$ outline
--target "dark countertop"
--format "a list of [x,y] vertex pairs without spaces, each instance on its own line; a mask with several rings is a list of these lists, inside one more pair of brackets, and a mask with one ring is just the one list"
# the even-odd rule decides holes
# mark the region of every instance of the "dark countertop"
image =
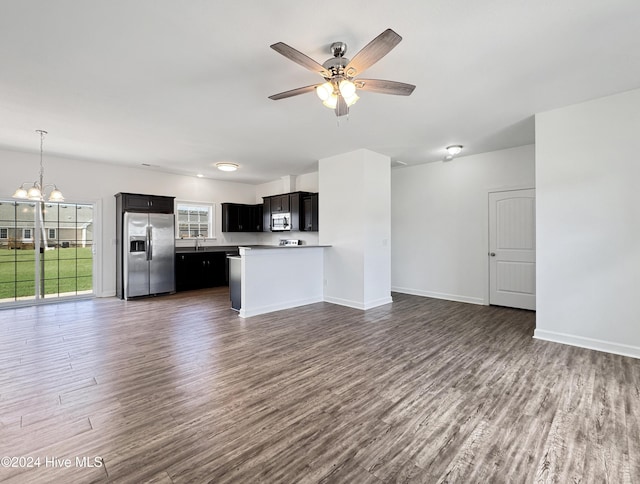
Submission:
[[316,248],[322,248],[331,247],[331,245],[308,245],[292,245],[288,246],[276,245],[253,245],[239,246],[240,249],[293,249]]
[[296,249],[311,248],[332,247],[329,245],[309,245],[287,246],[283,246],[274,244],[272,245],[252,245],[230,246],[208,246],[202,247],[197,250],[193,247],[175,247],[175,254],[196,253],[221,252],[231,252],[238,253],[240,248],[249,249]]
[[184,253],[195,253],[218,252],[237,252],[239,248],[236,246],[205,246],[196,250],[195,247],[175,247],[175,254]]

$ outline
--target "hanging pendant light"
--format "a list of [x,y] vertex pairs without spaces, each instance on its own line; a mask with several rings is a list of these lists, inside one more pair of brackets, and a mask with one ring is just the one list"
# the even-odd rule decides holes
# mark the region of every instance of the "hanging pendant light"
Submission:
[[50,184],[44,185],[43,180],[44,171],[43,164],[43,140],[48,131],[40,130],[35,130],[40,136],[40,169],[39,180],[36,180],[31,187],[25,190],[25,185],[30,184],[27,182],[23,183],[13,194],[13,198],[20,199],[26,199],[36,201],[44,201],[47,188],[54,188],[49,194],[48,200],[52,202],[61,202],[65,200],[62,193],[55,184]]

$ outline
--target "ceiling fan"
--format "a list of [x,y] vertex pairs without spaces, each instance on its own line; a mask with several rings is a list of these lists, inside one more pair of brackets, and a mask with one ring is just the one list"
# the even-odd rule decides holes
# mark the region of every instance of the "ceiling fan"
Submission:
[[349,106],[353,105],[359,98],[356,92],[360,90],[388,94],[408,96],[416,89],[414,85],[393,81],[385,80],[356,78],[360,74],[387,54],[401,41],[402,37],[391,29],[387,29],[375,38],[363,48],[350,60],[345,57],[347,47],[344,42],[334,42],[330,48],[333,57],[320,64],[304,54],[284,43],[279,42],[270,46],[275,51],[313,72],[320,74],[326,82],[298,88],[269,96],[270,99],[278,100],[306,93],[315,90],[325,106],[335,110],[336,117],[348,114]]

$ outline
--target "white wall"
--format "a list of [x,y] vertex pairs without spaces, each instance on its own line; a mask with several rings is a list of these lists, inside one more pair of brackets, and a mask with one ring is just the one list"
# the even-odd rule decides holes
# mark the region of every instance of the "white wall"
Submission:
[[391,278],[392,290],[400,292],[480,304],[488,304],[488,192],[500,189],[534,187],[534,146],[530,145],[516,148],[457,158],[449,162],[438,162],[393,169],[391,176],[391,225],[392,229],[391,252]]
[[391,302],[390,289],[390,161],[389,157],[365,149],[319,160],[319,243],[333,246],[325,251],[325,300],[331,302],[361,309],[367,309]]
[[[129,168],[78,160],[66,159],[45,155],[45,182],[55,182],[62,191],[67,201],[97,203],[96,220],[100,219],[95,231],[98,269],[95,293],[100,296],[110,296],[115,294],[115,192],[128,192],[172,196],[185,200],[215,203],[215,234],[217,238],[207,244],[228,245],[253,244],[258,242],[258,234],[234,234],[221,232],[221,202],[255,203],[255,186],[251,185],[161,173],[140,168]],[[10,198],[19,184],[37,178],[39,171],[39,154],[0,150],[0,198]]]
[[635,90],[536,115],[537,259],[537,322],[535,336],[539,338],[640,357],[640,174],[640,90]]

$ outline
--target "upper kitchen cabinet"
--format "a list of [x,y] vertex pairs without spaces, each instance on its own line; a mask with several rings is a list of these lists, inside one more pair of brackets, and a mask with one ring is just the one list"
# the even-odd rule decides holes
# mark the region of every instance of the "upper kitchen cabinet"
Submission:
[[265,197],[262,204],[263,210],[263,217],[262,230],[266,232],[271,232],[271,197]]
[[290,212],[290,194],[285,194],[283,195],[279,195],[270,197],[270,213],[286,213]]
[[174,197],[170,197],[150,195],[126,193],[118,193],[116,196],[121,211],[130,212],[155,213],[166,213],[170,214],[174,213]]
[[290,194],[290,198],[291,230],[298,231],[318,231],[318,193],[294,192]]
[[271,223],[273,214],[287,213],[290,217],[290,228],[287,230],[296,231],[318,231],[318,194],[306,192],[294,192],[292,193],[267,197],[263,197],[263,231],[272,231]]
[[303,208],[304,218],[303,225],[301,230],[308,231],[318,231],[318,193],[313,193],[303,197]]
[[262,231],[263,213],[263,204],[253,205],[230,203],[222,203],[222,232],[257,232]]

